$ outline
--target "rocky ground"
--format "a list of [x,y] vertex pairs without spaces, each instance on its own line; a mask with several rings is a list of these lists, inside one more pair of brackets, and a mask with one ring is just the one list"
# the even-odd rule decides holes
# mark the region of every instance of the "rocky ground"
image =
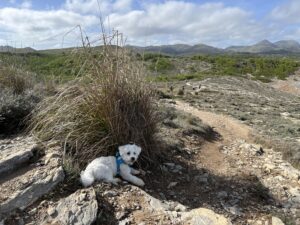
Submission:
[[283,92],[299,95],[300,95],[300,70],[298,70],[294,75],[290,76],[285,80],[274,80],[271,84],[271,86]]
[[[188,102],[199,109],[229,115],[239,120],[243,123],[255,128],[256,141],[268,145],[268,139],[271,138],[270,142],[275,143],[276,150],[283,152],[285,158],[291,162],[296,166],[300,166],[300,96],[295,93],[293,94],[276,90],[273,86],[275,84],[265,84],[258,81],[252,81],[245,78],[231,77],[219,77],[215,78],[209,78],[199,82],[181,83],[174,84],[178,88],[173,91],[176,95],[178,90],[185,86],[185,93],[181,96],[184,101]],[[285,81],[288,83],[291,81]],[[199,84],[201,87],[199,90]]]
[[[261,225],[300,225],[300,172],[284,159],[284,154],[275,150],[278,142],[268,142],[257,144],[258,137],[265,138],[267,134],[280,139],[279,130],[284,132],[289,126],[294,132],[285,132],[285,141],[291,142],[293,146],[297,146],[297,110],[299,97],[276,92],[272,89],[256,82],[249,82],[247,87],[246,81],[235,78],[221,78],[202,81],[202,90],[185,89],[186,93],[180,100],[162,99],[160,103],[163,119],[160,135],[166,146],[166,155],[156,167],[145,167],[137,165],[146,172],[141,177],[146,183],[145,187],[139,188],[124,182],[117,186],[100,182],[89,188],[83,188],[80,184],[77,176],[73,176],[62,164],[61,148],[55,143],[39,143],[31,137],[15,137],[0,140],[0,224],[137,224],[142,225],[159,224],[195,224],[207,225],[238,224]],[[262,123],[254,120],[262,120]]]

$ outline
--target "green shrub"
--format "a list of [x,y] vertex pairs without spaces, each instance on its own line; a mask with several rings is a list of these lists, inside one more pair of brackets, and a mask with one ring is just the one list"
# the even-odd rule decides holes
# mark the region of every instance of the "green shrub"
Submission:
[[212,73],[215,75],[222,75],[238,76],[245,75],[250,73],[256,77],[256,79],[260,80],[264,82],[269,82],[273,78],[285,79],[288,76],[292,74],[300,67],[300,63],[293,59],[289,58],[282,58],[267,56],[240,55],[228,55],[208,56],[194,56],[190,59],[204,61],[212,64]]
[[174,66],[170,60],[166,58],[158,58],[157,60],[153,61],[151,65],[150,64],[149,68],[151,71],[162,72],[173,69],[174,67]]

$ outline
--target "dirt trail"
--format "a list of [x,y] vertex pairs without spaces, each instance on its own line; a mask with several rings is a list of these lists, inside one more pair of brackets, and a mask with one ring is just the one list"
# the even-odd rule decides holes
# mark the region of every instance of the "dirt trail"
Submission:
[[183,111],[190,113],[194,116],[199,118],[205,123],[209,124],[217,132],[221,135],[221,139],[216,142],[206,142],[202,148],[201,154],[199,155],[199,159],[204,166],[211,169],[209,170],[220,175],[231,175],[235,173],[231,168],[228,160],[225,160],[225,155],[220,152],[221,148],[225,145],[229,145],[233,142],[238,139],[242,139],[248,142],[253,141],[250,134],[251,134],[252,130],[249,126],[242,124],[235,119],[225,115],[217,114],[211,112],[203,111],[197,109],[191,106],[187,103],[181,101],[177,101],[176,108]]
[[213,127],[216,131],[222,135],[222,138],[225,143],[227,143],[238,138],[241,139],[249,140],[250,142],[250,134],[252,130],[249,126],[242,124],[238,121],[228,116],[223,115],[205,111],[201,111],[191,106],[187,103],[181,102],[182,101],[177,101],[176,108],[183,111],[188,112],[195,116],[199,118],[204,122],[208,124]]
[[[218,175],[226,177],[239,177],[247,179],[254,177],[260,182],[261,190],[259,187],[252,197],[248,198],[248,201],[259,196],[264,193],[262,197],[268,201],[254,210],[249,209],[247,213],[248,217],[247,224],[254,224],[259,220],[259,224],[263,224],[270,219],[268,215],[280,215],[289,224],[300,224],[300,211],[299,207],[300,201],[300,171],[292,167],[289,163],[282,159],[282,154],[279,152],[274,152],[273,149],[267,149],[260,145],[256,145],[252,134],[255,131],[250,127],[228,116],[199,110],[181,101],[177,101],[175,107],[178,109],[192,114],[211,126],[221,135],[221,139],[214,142],[206,142],[201,149],[201,152],[197,153],[196,163],[201,164],[211,172]],[[238,194],[242,195],[243,191]]]

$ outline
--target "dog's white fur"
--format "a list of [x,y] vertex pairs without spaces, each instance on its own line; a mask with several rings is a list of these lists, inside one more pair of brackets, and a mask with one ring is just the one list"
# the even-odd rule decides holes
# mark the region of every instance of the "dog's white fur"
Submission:
[[[90,163],[88,165],[85,170],[81,172],[81,177],[80,179],[82,184],[86,187],[92,185],[95,180],[101,181],[100,180],[116,184],[120,181],[122,181],[118,178],[114,178],[117,174],[117,164],[115,156],[110,156],[106,157],[100,157],[95,159]],[[118,147],[119,153],[124,162],[120,166],[120,175],[123,179],[128,181],[138,186],[144,186],[143,180],[135,176],[141,172],[132,168],[128,165],[132,165],[137,159],[141,151],[140,147],[134,144],[128,144]]]

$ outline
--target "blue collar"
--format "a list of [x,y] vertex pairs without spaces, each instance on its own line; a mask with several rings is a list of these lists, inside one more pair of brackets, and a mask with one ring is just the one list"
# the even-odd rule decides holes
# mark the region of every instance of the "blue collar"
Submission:
[[121,157],[119,153],[119,151],[117,151],[116,156],[117,171],[117,175],[120,175],[120,165],[124,163],[124,161]]

